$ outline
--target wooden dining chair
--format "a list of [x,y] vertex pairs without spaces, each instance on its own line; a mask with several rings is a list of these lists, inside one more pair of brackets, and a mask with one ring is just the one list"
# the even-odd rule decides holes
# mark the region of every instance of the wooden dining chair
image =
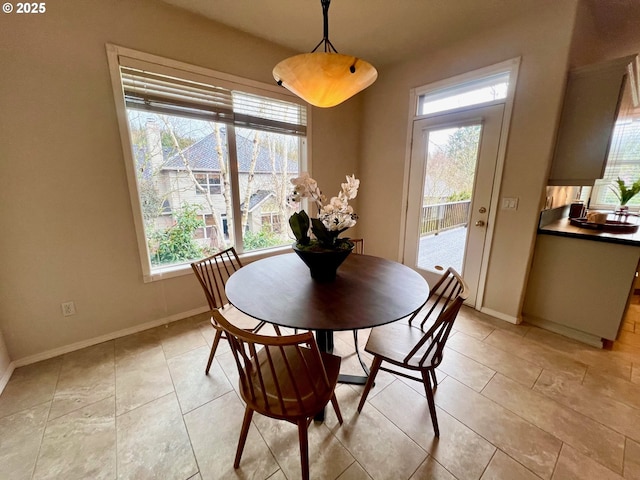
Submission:
[[239,390],[246,407],[233,467],[238,469],[254,412],[273,418],[290,422],[298,426],[302,475],[302,479],[309,479],[308,426],[316,414],[322,411],[330,400],[341,425],[343,421],[334,391],[337,383],[341,359],[336,356],[319,351],[313,334],[309,332],[294,335],[272,336],[259,335],[238,328],[229,323],[218,310],[213,313],[217,328],[225,332],[234,355],[239,374]]
[[[222,311],[235,325],[240,325],[252,332],[256,332],[265,325],[265,321],[258,321],[242,313],[229,304],[225,294],[225,284],[230,275],[243,266],[234,248],[232,247],[190,264],[204,292],[211,311]],[[223,336],[221,329],[216,329],[214,338],[205,372],[208,374],[220,340]],[[211,317],[211,324],[215,329],[215,318]],[[277,326],[275,331],[279,333]]]
[[[461,306],[468,295],[468,288],[460,275],[452,267],[447,270],[434,286],[425,305],[410,317],[407,323],[396,322],[373,329],[364,350],[374,356],[370,373],[357,409],[360,413],[379,370],[386,371],[424,384],[435,436],[440,437],[435,407],[433,391],[437,386],[435,371],[442,361],[444,347]],[[406,370],[420,373],[420,377],[407,373]],[[391,366],[382,366],[384,361]]]
[[364,254],[364,239],[362,238],[353,238],[349,240],[354,244],[354,248],[353,253],[360,254]]

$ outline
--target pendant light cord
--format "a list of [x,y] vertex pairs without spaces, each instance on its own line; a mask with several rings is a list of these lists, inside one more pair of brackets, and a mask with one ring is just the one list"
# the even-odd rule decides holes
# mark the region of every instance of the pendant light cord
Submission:
[[320,46],[324,44],[324,53],[338,53],[337,51],[330,41],[329,39],[328,12],[330,4],[330,0],[321,0],[321,2],[323,13],[323,38],[310,53],[314,53]]

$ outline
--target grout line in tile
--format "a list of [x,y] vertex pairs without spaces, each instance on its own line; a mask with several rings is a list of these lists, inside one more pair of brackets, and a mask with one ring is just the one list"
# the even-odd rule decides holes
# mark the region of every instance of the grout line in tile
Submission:
[[533,385],[529,388],[533,391],[543,373],[546,369],[542,367],[538,375],[533,383]]
[[[33,479],[41,452],[43,441],[47,428],[49,421],[49,416],[52,406],[53,402],[53,398],[52,398],[49,405],[49,409],[47,413],[47,419],[45,420],[45,424],[41,434],[39,443],[38,450],[35,460],[32,467],[30,478]],[[54,392],[55,394],[55,389]]]
[[[480,432],[479,432],[469,425],[448,411],[447,411],[445,407],[441,406],[437,408],[439,408],[470,430],[496,449],[501,451],[510,458],[514,458],[507,454],[497,446],[488,438]],[[499,404],[493,400],[486,397],[485,398],[515,415],[519,418],[526,423],[539,430],[555,438],[563,444],[562,440],[558,439],[555,435],[543,429],[523,418],[516,413]],[[560,453],[560,449],[556,458],[556,463]],[[539,477],[535,472],[531,472],[535,475]],[[529,469],[525,466],[528,471],[532,471]],[[548,478],[552,479],[552,475]],[[452,381],[458,381],[453,379]],[[519,461],[518,463],[522,465]],[[481,393],[478,394],[482,395]]]
[[[491,457],[485,466],[479,478],[482,479],[482,478],[486,472],[489,467],[489,466],[497,454],[498,451],[502,451],[499,448],[494,445],[495,449]],[[493,445],[492,443],[489,444]]]
[[[556,354],[565,359],[579,364],[584,367],[583,378],[586,374],[586,370],[589,365],[582,361],[574,358],[560,351],[528,338],[528,341],[535,345],[542,348],[546,353]],[[520,356],[518,353],[511,350],[503,349],[500,345],[486,344],[503,351],[510,355],[517,357],[518,359],[526,361],[540,368],[555,371],[561,373],[564,371],[550,369],[546,366],[536,362],[536,360]]]
[[62,354],[56,380],[56,382],[51,398],[49,402],[49,406],[46,417],[45,423],[39,443],[38,450],[31,474],[31,478],[33,478],[35,474],[36,469],[41,452],[43,441],[50,419],[50,415],[60,379],[60,375],[61,373],[65,355]]
[[623,450],[623,459],[622,472],[621,476],[624,478],[626,478],[625,471],[626,465],[625,458],[626,460],[627,450],[627,444],[630,439],[628,438],[630,437],[625,436],[625,438]]
[[[614,429],[600,421],[573,408],[572,406],[562,403],[555,399],[550,397],[543,392],[535,391],[537,393],[561,407],[561,408],[569,410],[580,416],[590,420],[615,434],[622,436],[625,440],[626,445],[626,435]],[[524,421],[545,432],[562,442],[563,447],[565,444],[584,454],[582,449],[564,440],[553,433],[548,431],[537,425],[508,408],[498,404],[515,415],[516,415]],[[613,471],[612,469],[595,459],[593,459],[595,462],[609,470]],[[623,449],[623,467],[624,465],[624,447]],[[490,400],[488,397],[484,397]],[[562,447],[560,451],[562,451]]]
[[565,448],[565,442],[563,441],[561,441],[561,447],[557,456],[556,461],[552,470],[551,479],[552,480],[553,480],[554,477],[558,466],[558,464],[564,448]]
[[[201,472],[201,468],[198,462],[198,459],[195,453],[192,440],[188,429],[186,423],[185,419],[185,415],[182,411],[177,392],[174,384],[174,394],[179,407],[180,415],[185,432],[189,441],[189,445],[197,468],[197,472],[189,477],[190,478],[196,475]],[[216,399],[210,400],[212,401]]]
[[[340,477],[341,476],[355,464],[358,463],[357,461],[349,451],[343,446],[344,447],[346,451],[350,453],[353,459],[353,462],[352,462],[348,465],[340,472],[338,473],[336,478],[339,479]],[[339,443],[342,445],[342,444],[340,441]]]
[[[623,466],[624,464],[624,454],[626,447],[626,441],[629,437],[624,433],[617,430],[611,427],[599,419],[592,416],[584,413],[576,409],[570,404],[561,403],[548,395],[543,391],[535,391],[540,394],[546,398],[553,401],[562,407],[569,410],[590,420],[608,430],[624,437],[625,441],[625,445],[623,448]],[[628,407],[633,408],[625,403],[613,398],[609,399],[615,402],[620,403]],[[576,447],[568,443],[563,441],[563,443],[566,443],[573,448],[580,450]],[[609,469],[606,465],[602,465],[604,466]],[[596,460],[597,463],[602,464]],[[583,383],[579,383],[580,385]]]
[[[114,394],[114,432],[115,440],[114,438],[115,450],[115,478],[118,479],[119,477],[118,473],[119,467],[118,443],[118,427],[117,404],[116,397]],[[114,356],[115,354],[115,341],[114,343]],[[115,366],[115,357],[114,359],[114,368]]]

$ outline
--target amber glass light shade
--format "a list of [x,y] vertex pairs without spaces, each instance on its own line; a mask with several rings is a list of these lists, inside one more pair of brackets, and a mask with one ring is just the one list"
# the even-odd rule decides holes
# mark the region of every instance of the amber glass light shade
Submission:
[[370,64],[363,60],[352,56],[327,52],[312,52],[293,56],[278,63],[273,70],[273,76],[277,82],[312,105],[319,107],[332,107],[339,104],[368,87],[377,79],[377,70]]

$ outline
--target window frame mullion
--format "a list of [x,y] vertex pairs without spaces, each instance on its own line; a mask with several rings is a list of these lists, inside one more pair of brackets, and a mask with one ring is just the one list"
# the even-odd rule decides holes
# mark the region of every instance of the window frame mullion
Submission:
[[227,125],[227,134],[229,165],[229,169],[231,189],[233,220],[233,243],[236,250],[239,254],[244,253],[244,247],[242,227],[242,213],[240,207],[240,197],[239,174],[237,151],[236,134],[234,125]]

